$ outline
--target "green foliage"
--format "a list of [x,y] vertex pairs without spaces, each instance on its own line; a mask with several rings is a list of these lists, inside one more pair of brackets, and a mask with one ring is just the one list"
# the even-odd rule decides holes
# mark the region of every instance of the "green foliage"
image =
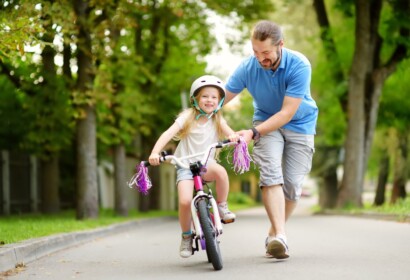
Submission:
[[28,125],[28,131],[21,146],[26,150],[43,158],[57,154],[64,148],[71,145],[74,126],[72,108],[70,104],[70,96],[62,80],[54,80],[55,76],[42,75],[48,85],[45,87],[39,84],[34,96],[27,96],[24,106],[30,118],[30,122]]
[[[393,162],[397,152],[398,139],[397,138],[408,133],[410,126],[410,114],[408,109],[410,105],[410,102],[408,98],[403,98],[404,94],[410,91],[409,83],[407,82],[410,77],[410,60],[408,59],[401,62],[396,70],[386,81],[383,88],[383,94],[381,98],[378,120],[377,129],[375,134],[375,138],[369,163],[368,172],[370,177],[377,178],[379,166],[379,162],[384,153],[388,153]],[[394,172],[394,168],[392,168],[390,173]]]
[[[70,108],[69,95],[62,80],[57,80],[43,72],[36,66],[25,63],[24,59],[17,57],[13,61],[5,60],[3,67],[11,70],[16,77],[25,77],[19,79],[18,88],[2,78],[4,82],[2,87],[4,92],[1,96],[3,109],[1,111],[5,116],[0,121],[1,124],[0,133],[6,135],[2,144],[2,148],[15,149],[22,149],[43,158],[56,153],[65,146],[70,145],[73,126],[71,119],[72,114]],[[30,57],[27,52],[23,57]],[[47,87],[43,86],[47,83]]]
[[391,0],[386,2],[382,11],[382,17],[380,29],[380,33],[386,43],[383,45],[388,47],[388,54],[392,52],[391,46],[401,45],[410,46],[410,39],[408,34],[404,33],[402,29],[410,28],[410,19],[408,15],[408,4],[406,1],[398,0]]
[[[149,138],[156,139],[174,120],[178,112],[182,110],[181,101],[181,92],[189,92],[192,81],[199,76],[204,74],[206,65],[202,59],[213,47],[216,41],[210,32],[211,24],[208,20],[210,9],[204,9],[203,4],[198,2],[188,2],[183,4],[179,1],[166,1],[162,3],[156,3],[150,1],[143,3],[135,3],[129,2],[120,4],[122,19],[115,22],[119,27],[126,31],[114,42],[108,45],[116,52],[109,54],[109,62],[105,62],[106,68],[105,83],[99,78],[99,91],[105,87],[107,92],[111,92],[112,96],[105,95],[103,105],[98,107],[98,112],[103,125],[99,130],[99,139],[108,145],[121,141],[130,142],[130,136],[138,132]],[[246,20],[252,19],[260,7],[254,3],[235,5],[231,3],[224,3],[224,9],[220,10],[219,2],[207,1],[208,8],[215,8],[217,12],[224,11],[229,5],[231,11]],[[119,46],[127,46],[128,54],[121,53]],[[118,88],[114,84],[121,80],[121,84]],[[132,57],[139,57],[135,61]],[[134,92],[131,98],[130,92]]]
[[396,72],[387,79],[383,89],[383,94],[381,98],[380,109],[379,113],[378,124],[387,127],[394,127],[401,131],[408,131],[410,124],[410,102],[409,98],[403,98],[410,90],[410,86],[409,82],[410,76],[410,58],[400,63]]
[[249,206],[256,205],[256,202],[248,195],[244,193],[240,192],[231,192],[229,195],[228,200],[229,204],[247,205]]
[[29,123],[29,118],[23,109],[23,105],[25,96],[23,92],[14,88],[14,86],[5,78],[0,76],[0,86],[1,90],[0,99],[0,145],[1,149],[16,150],[18,149],[18,145],[22,140],[24,136],[26,129],[22,123]]
[[0,60],[17,55],[24,55],[25,51],[23,47],[27,44],[32,45],[38,42],[37,34],[44,32],[41,26],[38,22],[41,15],[38,4],[38,1],[32,0],[27,0],[25,1],[3,1],[0,5]]
[[253,112],[254,114],[253,101],[252,97],[246,90],[238,96],[222,110],[225,118],[232,129],[236,131],[249,128],[252,126]]
[[375,132],[373,144],[368,163],[367,174],[368,179],[374,180],[378,177],[378,173],[380,168],[380,161],[383,156],[383,153],[386,153],[388,149],[388,145],[393,146],[391,141],[395,141],[391,134],[387,128],[378,128]]
[[[402,199],[398,200],[396,204],[385,204],[381,206],[375,206],[370,202],[364,203],[364,206],[359,208],[351,204],[348,204],[343,208],[336,211],[328,211],[326,212],[337,214],[358,215],[362,215],[372,217],[376,219],[381,218],[382,220],[385,216],[389,216],[398,222],[403,221],[403,222],[408,221],[410,213],[410,199],[408,196],[406,199]],[[318,208],[313,211],[317,212],[321,212],[319,211],[323,210]]]
[[[212,11],[225,16],[235,16],[247,22],[262,16],[271,5],[270,1],[254,1],[239,3],[232,1],[221,3],[217,1],[197,2],[184,2],[172,0],[162,2],[152,1],[139,2],[127,1],[99,1],[91,3],[90,15],[86,24],[91,32],[92,41],[93,59],[96,63],[94,87],[80,92],[71,89],[64,79],[48,79],[37,93],[32,84],[45,79],[45,74],[41,73],[41,61],[33,62],[36,54],[24,52],[23,44],[31,46],[37,45],[37,52],[43,52],[46,45],[51,46],[57,55],[63,56],[63,45],[46,42],[44,38],[56,38],[66,45],[71,44],[71,55],[75,55],[76,43],[74,13],[71,1],[63,1],[9,1],[3,3],[1,9],[5,11],[0,17],[1,31],[7,36],[2,36],[1,51],[5,54],[11,53],[14,69],[20,68],[15,76],[26,82],[13,85],[20,89],[23,97],[20,103],[30,121],[15,127],[21,127],[21,143],[25,148],[38,154],[47,154],[57,152],[72,139],[73,127],[73,120],[83,117],[82,105],[96,106],[98,121],[98,139],[106,146],[114,145],[122,142],[129,144],[137,133],[156,138],[170,124],[181,109],[181,92],[188,91],[193,80],[204,73],[206,65],[204,58],[216,44],[216,38],[209,31],[212,25],[208,18]],[[21,51],[22,60],[15,59],[17,54],[10,52],[17,47]],[[59,132],[52,136],[50,130]],[[71,98],[66,94],[71,90]]]
[[[2,47],[6,56],[2,58],[2,68],[4,76],[14,85],[7,90],[10,98],[6,100],[5,108],[14,103],[20,107],[17,111],[8,113],[8,118],[2,118],[1,122],[7,123],[0,130],[6,130],[11,116],[14,124],[12,130],[19,130],[21,134],[14,142],[10,137],[6,137],[8,143],[1,144],[3,148],[16,149],[23,149],[44,159],[57,153],[63,148],[70,144],[73,131],[72,112],[67,86],[64,79],[53,72],[44,69],[50,66],[43,64],[37,52],[52,44],[42,39],[53,38],[56,27],[48,29],[44,28],[51,25],[47,16],[47,12],[62,11],[57,9],[58,5],[40,1],[8,1],[1,4],[4,11],[1,15],[0,19],[4,40],[9,40]],[[18,45],[19,53],[15,53],[13,44]],[[16,31],[11,33],[4,31],[10,29]],[[18,112],[18,117],[14,116]]]
[[[137,136],[143,136],[145,149],[171,124],[182,107],[181,92],[188,92],[194,79],[206,72],[205,56],[217,46],[217,39],[211,30],[213,14],[236,19],[238,29],[246,27],[246,23],[266,16],[273,6],[271,1],[192,1],[167,0],[163,1],[114,1],[110,0],[90,1],[86,20],[75,17],[76,1],[65,0],[59,1],[26,1],[10,0],[1,4],[0,25],[0,51],[1,67],[0,86],[3,92],[0,96],[0,114],[2,118],[0,131],[2,148],[23,149],[44,159],[60,153],[68,160],[72,154],[71,148],[75,134],[75,121],[83,117],[85,113],[84,107],[96,108],[98,147],[99,157],[109,154],[109,147],[124,143],[130,147]],[[85,73],[77,68],[79,63],[77,55],[82,42],[78,38],[90,38],[92,47],[84,52],[92,65]],[[71,179],[74,163],[62,163],[71,169],[63,174]],[[47,64],[44,60],[47,52],[54,62]],[[60,178],[64,182],[68,178]]]
[[365,205],[364,209],[369,211],[373,211],[378,213],[391,214],[395,214],[400,216],[401,217],[410,215],[410,197],[405,198],[407,199],[399,199],[395,204],[391,204],[387,203],[381,206],[375,206],[371,203],[365,203]]
[[274,11],[274,6],[273,1],[266,0],[252,1],[245,1],[228,0],[224,1],[206,1],[207,7],[213,10],[222,15],[228,16],[233,15],[238,15],[246,21],[251,21],[258,20],[262,18],[266,18],[270,12]]

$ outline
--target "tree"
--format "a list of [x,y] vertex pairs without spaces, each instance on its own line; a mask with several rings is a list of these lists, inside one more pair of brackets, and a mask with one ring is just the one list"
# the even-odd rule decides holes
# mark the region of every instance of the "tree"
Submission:
[[[388,26],[390,30],[384,34],[379,34],[381,21],[385,20],[382,16],[382,1],[369,1],[357,0],[355,4],[356,12],[356,37],[355,51],[350,73],[348,103],[348,128],[346,146],[346,158],[344,164],[344,173],[337,205],[342,206],[351,203],[358,206],[362,205],[361,197],[363,183],[376,123],[381,93],[384,82],[396,69],[398,63],[408,56],[409,42],[402,40],[409,37],[410,29],[408,15],[410,11],[410,1],[392,1],[390,20],[394,20],[392,25]],[[385,56],[383,52],[383,47],[390,48],[391,52]]]
[[31,44],[34,42],[38,42],[37,34],[41,33],[44,31],[37,21],[39,15],[37,7],[38,1],[32,0],[28,0],[26,1],[3,1],[0,5],[0,14],[1,12],[0,21],[0,60],[16,56],[15,52],[18,51],[20,55],[24,55],[25,51],[25,44]]
[[[248,2],[226,1],[222,3],[218,1],[195,2],[165,1],[161,3],[154,1],[140,2],[134,3],[138,8],[131,9],[135,18],[135,39],[134,43],[136,55],[142,59],[142,63],[147,69],[149,74],[146,80],[140,84],[141,92],[147,95],[147,103],[152,104],[153,109],[149,117],[142,120],[140,126],[144,128],[141,132],[142,156],[146,158],[159,135],[165,128],[169,126],[176,115],[181,109],[181,92],[189,92],[190,86],[194,79],[204,73],[206,65],[203,58],[214,48],[216,39],[210,31],[209,17],[211,13],[236,16],[246,22],[262,16],[271,5],[268,1],[252,1]],[[158,201],[156,197],[155,188],[149,198],[145,198],[144,202],[141,206],[141,210],[156,206]],[[154,169],[150,172],[157,172],[159,169]],[[150,176],[155,179],[159,176]]]
[[[408,38],[409,30],[408,23],[409,1],[395,1],[385,2],[380,0],[370,1],[353,1],[335,2],[347,17],[355,16],[355,40],[354,51],[349,72],[346,118],[348,122],[345,146],[344,172],[337,203],[340,208],[348,204],[362,206],[361,196],[364,178],[376,123],[382,87],[386,78],[394,72],[397,64],[407,56],[408,42],[404,38]],[[324,7],[324,2],[319,0],[314,2]],[[327,13],[325,8],[319,9],[322,14]],[[326,33],[326,36],[336,36],[331,33]]]
[[[118,0],[90,1],[73,0],[67,1],[28,1],[14,1],[15,6],[5,5],[12,16],[1,17],[0,24],[7,34],[0,47],[2,76],[0,82],[5,89],[16,87],[17,95],[7,94],[1,100],[7,100],[8,104],[27,109],[18,118],[19,129],[13,130],[13,137],[18,140],[14,146],[31,152],[35,151],[50,163],[48,177],[58,178],[58,157],[61,150],[66,150],[72,140],[76,151],[77,219],[94,218],[98,216],[97,158],[103,158],[112,150],[114,154],[117,190],[123,190],[125,181],[123,173],[125,152],[132,153],[132,142],[140,136],[143,140],[144,159],[160,132],[170,123],[181,108],[181,92],[187,90],[195,77],[204,74],[206,65],[203,58],[215,45],[215,39],[209,30],[211,25],[208,20],[211,11],[238,17],[246,22],[262,15],[270,1],[236,3],[232,1],[183,2],[174,0],[158,1],[128,1]],[[118,192],[117,213],[127,214],[122,205],[126,197]],[[30,46],[38,45],[38,54],[24,53],[23,44]],[[58,196],[54,187],[59,184],[57,178],[46,193],[53,193],[53,199]],[[157,207],[154,195],[150,206]],[[63,63],[56,65],[54,60],[61,58]],[[31,57],[42,57],[34,63]],[[54,44],[55,40],[60,40],[60,44]]]
[[[381,154],[380,158],[377,162],[379,165],[377,183],[376,190],[376,194],[374,200],[374,205],[379,206],[383,205],[385,201],[385,196],[386,186],[388,182],[388,179],[390,171],[390,156],[388,150],[388,142],[392,141],[386,141],[389,137],[389,130],[386,128],[379,128],[379,134],[381,134],[379,137],[375,136],[376,140],[380,137],[382,140],[380,144],[375,146],[382,146],[378,147]],[[375,134],[377,135],[378,130]]]
[[[408,176],[409,148],[409,142],[410,116],[408,108],[409,104],[409,100],[403,97],[403,93],[410,90],[408,82],[410,73],[408,69],[410,62],[408,59],[401,62],[396,72],[388,78],[383,89],[385,92],[381,100],[380,107],[380,116],[377,124],[384,129],[389,128],[390,134],[394,141],[388,141],[391,147],[385,150],[384,157],[393,158],[393,182],[392,191],[390,199],[390,203],[394,204],[397,200],[406,198],[406,185]],[[380,196],[384,196],[383,185],[381,182],[380,187]],[[379,202],[376,204],[380,205],[383,204]]]
[[[59,79],[54,64],[55,50],[53,46],[53,40],[56,32],[53,28],[50,14],[51,6],[49,2],[40,3],[29,1],[1,7],[12,15],[7,22],[9,29],[17,32],[11,34],[7,33],[4,41],[9,43],[3,53],[6,54],[1,62],[3,75],[9,79],[17,90],[15,96],[20,104],[20,115],[14,119],[17,127],[24,127],[18,140],[12,141],[12,145],[7,145],[11,150],[21,149],[37,156],[40,160],[40,183],[42,187],[41,195],[42,199],[42,211],[47,213],[60,211],[59,190],[59,164],[58,159],[60,151],[70,143],[70,136],[72,132],[71,113],[68,101],[69,97],[64,80]],[[25,43],[29,47],[37,46],[42,49],[40,56],[36,59],[34,54],[25,51]],[[13,44],[18,45],[19,53],[12,49]],[[54,12],[61,8],[58,4],[54,4]],[[19,31],[30,32],[24,35]],[[24,21],[27,17],[28,22]]]
[[97,175],[97,156],[96,133],[96,116],[94,98],[91,94],[95,76],[95,72],[92,53],[92,27],[94,23],[91,16],[92,7],[90,1],[77,0],[73,0],[72,4],[77,18],[76,23],[78,28],[77,41],[77,55],[78,75],[75,88],[75,100],[79,114],[76,125],[76,150],[77,206],[77,219],[97,218],[99,213]]

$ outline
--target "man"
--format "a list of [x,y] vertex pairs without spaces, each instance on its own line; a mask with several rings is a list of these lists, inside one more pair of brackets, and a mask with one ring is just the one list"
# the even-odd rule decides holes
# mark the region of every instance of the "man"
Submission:
[[278,25],[269,21],[260,21],[255,26],[252,32],[251,41],[254,54],[244,60],[233,73],[226,84],[227,93],[226,98],[227,103],[246,88],[252,96],[254,108],[253,127],[239,132],[249,144],[252,138],[254,142],[253,158],[260,171],[260,180],[259,185],[261,189],[263,202],[271,224],[265,242],[266,256],[281,259],[289,258],[289,253],[285,229],[285,223],[295,208],[298,200],[301,195],[304,176],[310,172],[314,150],[314,138],[318,113],[318,109],[310,94],[311,66],[306,57],[299,53],[283,47],[284,43],[282,31]]

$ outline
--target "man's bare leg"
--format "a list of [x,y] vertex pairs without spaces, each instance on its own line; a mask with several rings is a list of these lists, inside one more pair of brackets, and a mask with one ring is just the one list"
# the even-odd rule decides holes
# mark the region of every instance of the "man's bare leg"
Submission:
[[277,234],[281,234],[285,235],[285,223],[286,219],[285,212],[285,200],[283,190],[281,185],[273,185],[275,186],[262,187],[262,200],[264,204],[267,214],[271,224],[271,227],[269,231],[269,236],[276,236]]
[[285,259],[289,257],[289,254],[286,242],[285,224],[288,217],[289,218],[295,207],[296,203],[289,201],[285,201],[284,193],[281,185],[276,185],[274,186],[266,187],[262,188],[262,199],[271,224],[269,231],[268,237],[266,241],[266,250],[267,248],[266,256],[275,258],[280,259]]
[[285,220],[287,221],[292,214],[297,205],[297,202],[295,201],[286,200],[285,203]]

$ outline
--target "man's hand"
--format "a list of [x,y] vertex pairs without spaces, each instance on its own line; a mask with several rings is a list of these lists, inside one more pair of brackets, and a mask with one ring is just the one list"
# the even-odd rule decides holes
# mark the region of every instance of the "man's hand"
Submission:
[[234,134],[230,134],[228,137],[228,138],[230,141],[231,142],[238,142],[240,138],[240,135],[236,133],[232,133]]
[[246,142],[248,145],[251,141],[253,136],[253,134],[252,130],[248,129],[244,130],[242,130],[237,132],[237,134],[238,134],[243,137],[243,138]]

